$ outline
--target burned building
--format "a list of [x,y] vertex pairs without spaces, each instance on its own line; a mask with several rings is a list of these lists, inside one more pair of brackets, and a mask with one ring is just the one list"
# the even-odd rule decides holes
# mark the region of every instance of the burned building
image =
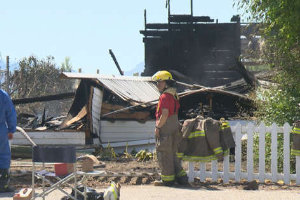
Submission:
[[242,79],[245,75],[245,70],[240,68],[237,62],[241,53],[240,30],[240,20],[239,16],[233,16],[230,23],[218,23],[218,21],[206,16],[180,15],[171,15],[169,10],[168,23],[147,23],[146,14],[145,10],[145,29],[139,32],[144,35],[143,41],[145,46],[145,69],[143,75],[148,76],[153,75],[156,71],[164,69],[172,72],[177,80],[193,83],[197,83],[209,87],[214,87],[224,85]]

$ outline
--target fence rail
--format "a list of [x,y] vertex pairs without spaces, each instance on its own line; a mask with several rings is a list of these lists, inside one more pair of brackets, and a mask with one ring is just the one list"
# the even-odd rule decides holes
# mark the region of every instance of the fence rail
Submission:
[[[256,179],[262,183],[267,179],[276,182],[280,180],[283,180],[285,184],[290,184],[291,180],[296,181],[296,185],[300,185],[300,156],[296,156],[296,174],[290,174],[290,138],[291,126],[286,122],[283,127],[278,127],[275,123],[268,127],[263,123],[257,126],[250,122],[247,126],[242,126],[239,122],[236,126],[232,127],[232,131],[235,137],[236,146],[235,149],[234,171],[230,170],[229,156],[225,156],[223,162],[223,171],[218,171],[218,164],[216,160],[211,162],[211,170],[206,170],[206,163],[200,163],[199,170],[195,171],[195,165],[199,163],[189,162],[188,166],[189,168],[188,172],[189,180],[191,183],[195,177],[199,177],[201,182],[204,182],[206,178],[212,178],[213,181],[217,181],[218,178],[222,178],[224,183],[228,183],[230,179],[240,183],[241,179],[246,179],[249,181]],[[271,173],[266,172],[266,133],[271,133]],[[283,132],[283,149],[279,149],[283,151],[283,173],[278,173],[278,134]],[[254,137],[258,137],[259,142],[258,149],[259,156],[258,173],[254,172]],[[242,170],[242,138],[246,138],[247,144],[247,163],[246,172]]]

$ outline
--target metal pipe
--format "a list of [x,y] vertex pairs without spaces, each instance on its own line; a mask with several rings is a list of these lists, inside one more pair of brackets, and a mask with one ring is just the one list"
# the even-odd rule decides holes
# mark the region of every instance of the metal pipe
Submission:
[[16,129],[17,130],[20,132],[21,132],[21,133],[33,146],[37,146],[37,145],[29,136],[22,128],[17,126]]
[[150,101],[143,103],[142,103],[135,105],[127,107],[114,111],[107,113],[101,116],[101,117],[105,117],[109,115],[125,111],[138,106],[145,105],[152,102],[158,101],[158,99]]

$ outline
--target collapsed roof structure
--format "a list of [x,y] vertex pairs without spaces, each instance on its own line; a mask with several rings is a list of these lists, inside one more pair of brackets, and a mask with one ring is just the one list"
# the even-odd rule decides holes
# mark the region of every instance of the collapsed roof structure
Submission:
[[[75,79],[81,80],[76,92],[74,100],[67,117],[59,128],[63,130],[73,123],[85,117],[87,121],[86,126],[86,144],[125,142],[136,140],[141,140],[154,139],[152,133],[155,122],[154,111],[160,95],[155,85],[151,80],[151,77],[137,77],[115,76],[92,75],[77,73],[62,73],[62,78]],[[217,118],[223,117],[228,118],[237,116],[240,112],[241,107],[248,106],[250,109],[252,101],[245,96],[233,92],[221,90],[216,88],[203,88],[194,90],[190,90],[186,88],[185,92],[179,93],[181,107],[179,117],[183,120],[201,114]],[[187,86],[194,87],[196,86],[185,84]],[[128,126],[134,122],[134,126]],[[129,107],[132,109],[123,109]],[[114,112],[119,110],[121,112]]]

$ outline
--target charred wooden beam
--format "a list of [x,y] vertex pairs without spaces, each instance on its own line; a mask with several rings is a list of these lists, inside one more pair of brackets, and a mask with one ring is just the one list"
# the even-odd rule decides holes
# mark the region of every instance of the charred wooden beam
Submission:
[[214,19],[212,19],[208,16],[199,16],[195,17],[191,15],[170,15],[169,19],[171,23],[172,22],[214,22]]
[[139,32],[145,36],[164,36],[168,34],[168,31],[167,30],[163,31],[152,30],[148,31],[150,30],[145,31],[143,30]]
[[66,93],[51,95],[44,96],[38,97],[29,98],[15,99],[12,100],[14,104],[14,105],[23,104],[39,102],[50,101],[56,100],[69,99],[74,97],[75,96],[75,92],[69,92],[71,93]]
[[118,62],[114,54],[110,48],[109,51],[109,52],[118,69],[120,74],[121,74],[123,77],[124,73],[121,69],[121,67],[120,67]]

